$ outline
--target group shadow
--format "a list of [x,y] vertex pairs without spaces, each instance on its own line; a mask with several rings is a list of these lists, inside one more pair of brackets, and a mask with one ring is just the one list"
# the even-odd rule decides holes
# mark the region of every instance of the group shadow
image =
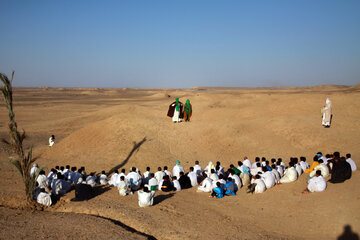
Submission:
[[349,225],[345,225],[344,228],[344,232],[339,236],[338,236],[337,240],[359,240],[359,235],[355,232],[352,231],[352,227]]

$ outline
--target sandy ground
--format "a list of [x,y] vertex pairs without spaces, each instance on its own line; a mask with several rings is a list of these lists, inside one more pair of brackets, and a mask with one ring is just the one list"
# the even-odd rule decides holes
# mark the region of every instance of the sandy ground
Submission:
[[[359,167],[360,145],[360,86],[318,86],[320,87],[271,89],[265,88],[250,89],[232,88],[152,89],[90,89],[16,88],[14,96],[16,119],[20,128],[24,128],[28,136],[25,141],[27,148],[32,145],[39,164],[49,169],[57,165],[85,166],[88,172],[108,171],[115,166],[127,169],[136,165],[143,173],[148,165],[154,173],[158,166],[173,166],[178,158],[186,170],[198,159],[203,167],[210,161],[220,161],[225,168],[247,156],[253,161],[256,156],[270,158],[282,158],[286,163],[291,156],[305,156],[310,163],[315,152],[331,153],[338,150],[343,155],[350,152]],[[207,194],[196,193],[196,188],[170,194],[156,193],[155,206],[147,208],[138,208],[136,195],[121,198],[115,188],[105,188],[95,197],[87,201],[77,202],[71,200],[74,196],[73,190],[54,206],[41,213],[22,212],[24,195],[19,174],[9,163],[5,144],[0,143],[0,174],[4,177],[0,187],[0,205],[7,207],[0,209],[0,216],[6,216],[13,229],[19,229],[27,235],[13,235],[9,238],[35,238],[37,232],[43,237],[52,236],[50,232],[45,231],[47,222],[37,231],[30,231],[32,226],[25,224],[23,219],[34,215],[37,221],[66,223],[61,218],[71,218],[89,222],[94,239],[102,237],[102,230],[112,224],[111,229],[121,238],[130,231],[107,220],[94,220],[94,215],[116,220],[149,236],[135,234],[139,238],[152,236],[158,239],[325,239],[335,239],[343,233],[345,225],[350,225],[353,232],[360,233],[360,189],[356,184],[360,179],[360,174],[357,170],[351,179],[343,184],[329,185],[325,192],[305,195],[300,193],[306,186],[306,176],[302,175],[297,182],[277,186],[259,195],[246,195],[244,189],[240,190],[238,196],[221,199],[210,199]],[[174,124],[166,115],[168,106],[178,96],[183,103],[188,97],[193,105],[193,117],[189,123]],[[326,96],[333,101],[333,124],[329,129],[322,128],[320,109],[325,103]],[[7,138],[7,113],[4,106],[0,106],[0,138]],[[53,148],[47,147],[50,134],[56,135],[57,142]],[[2,224],[0,238],[7,238],[4,234],[8,228]],[[74,226],[69,222],[67,229]]]

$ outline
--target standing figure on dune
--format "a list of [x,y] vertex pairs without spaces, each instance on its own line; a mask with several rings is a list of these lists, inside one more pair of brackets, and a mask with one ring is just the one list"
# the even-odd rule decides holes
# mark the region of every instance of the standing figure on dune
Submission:
[[190,101],[191,100],[187,99],[184,107],[184,121],[190,121],[190,119],[192,115],[192,104],[191,106]]
[[167,116],[172,117],[172,121],[175,123],[177,122],[181,122],[181,118],[183,118],[183,103],[180,102],[178,97],[177,99],[176,97],[176,101],[171,104],[170,104]]
[[332,116],[332,103],[330,99],[328,97],[326,100],[326,104],[321,110],[322,115],[323,113],[322,120],[322,125],[325,127],[330,127]]

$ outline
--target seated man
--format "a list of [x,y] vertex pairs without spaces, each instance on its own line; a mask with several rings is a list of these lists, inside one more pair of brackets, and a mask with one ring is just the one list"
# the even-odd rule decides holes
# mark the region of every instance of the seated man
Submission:
[[246,193],[256,193],[254,194],[262,193],[266,190],[266,186],[264,182],[259,174],[253,176],[253,178],[250,185],[248,187],[248,192]]
[[319,165],[315,167],[313,171],[309,174],[310,179],[311,178],[315,176],[317,171],[320,170],[321,172],[321,174],[323,178],[327,178],[330,174],[329,171],[329,167],[324,163],[322,159],[320,159],[319,161],[318,159]]
[[41,170],[39,173],[37,180],[37,182],[39,186],[39,188],[45,188],[43,189],[48,190],[48,180],[44,170]]
[[176,191],[180,191],[182,188],[181,183],[178,181],[176,176],[172,176],[172,182],[173,190]]
[[165,192],[169,192],[173,190],[173,188],[172,183],[171,183],[168,175],[165,175],[163,178],[163,179],[160,183],[158,187],[161,188],[159,189]]
[[355,163],[354,160],[351,159],[351,154],[349,153],[347,154],[346,155],[346,161],[350,164],[351,168],[352,171],[356,171],[357,168]]
[[136,193],[138,193],[138,203],[140,207],[144,207],[153,205],[153,201],[155,193],[155,191],[152,191],[150,192],[147,187],[144,187],[144,190],[140,190]]
[[154,177],[154,173],[152,173],[150,174],[150,178],[148,182],[148,183],[150,190],[150,191],[154,191],[157,190],[158,186],[158,182],[156,178]]
[[157,172],[156,171],[154,175],[157,181],[160,182],[166,174],[163,172],[161,167],[158,167],[158,171]]
[[191,182],[188,176],[183,174],[185,173],[184,172],[180,172],[180,175],[179,182],[181,186],[181,189],[187,189],[192,187]]
[[234,181],[230,176],[227,180],[227,182],[224,187],[225,196],[226,195],[231,195],[236,196],[235,190],[236,192],[236,187],[234,183]]
[[284,175],[280,180],[279,182],[282,183],[287,183],[292,182],[297,180],[298,176],[298,174],[295,168],[294,169],[294,164],[295,163],[291,162],[289,163],[289,167],[285,170]]
[[321,170],[317,170],[316,172],[316,176],[312,177],[308,182],[308,186],[307,187],[303,192],[305,194],[311,192],[321,192],[325,190],[327,185],[325,180],[322,176]]
[[96,184],[96,175],[95,177],[94,173],[90,173],[89,177],[88,175],[86,179],[86,184],[91,185],[89,186],[94,187]]
[[186,175],[189,177],[191,184],[192,188],[193,187],[198,185],[197,176],[196,172],[195,172],[193,167],[190,167],[190,172]]
[[125,196],[129,194],[130,193],[129,189],[129,185],[126,183],[125,178],[126,177],[122,176],[121,175],[120,180],[117,187],[118,187],[119,193],[121,196]]
[[132,191],[134,191],[138,190],[141,186],[142,180],[141,175],[137,172],[135,167],[132,167],[131,171],[126,177],[126,179],[128,183],[129,184]]
[[275,176],[272,172],[267,169],[267,167],[263,167],[263,172],[265,173],[261,174],[261,177],[265,184],[266,188],[266,189],[273,188],[271,187],[275,186],[276,182]]
[[197,192],[211,192],[212,188],[212,179],[211,179],[207,176],[206,172],[203,172],[203,176],[204,180],[202,181],[202,185],[198,187]]
[[51,206],[52,203],[51,196],[50,194],[46,192],[44,188],[40,188],[40,193],[38,194],[36,199],[38,203],[46,206]]
[[115,170],[111,177],[109,181],[108,180],[109,185],[114,186],[116,186],[116,181],[118,177],[119,173],[118,170]]
[[105,171],[101,171],[103,172],[101,173],[99,181],[101,185],[106,185],[108,183],[108,179],[105,173]]
[[340,159],[336,157],[333,161],[333,166],[332,171],[331,178],[329,181],[332,183],[341,183],[348,179],[350,179],[352,174],[351,167],[344,157],[341,157]]
[[224,197],[223,188],[221,186],[220,182],[216,182],[216,186],[212,191],[211,197],[222,198]]

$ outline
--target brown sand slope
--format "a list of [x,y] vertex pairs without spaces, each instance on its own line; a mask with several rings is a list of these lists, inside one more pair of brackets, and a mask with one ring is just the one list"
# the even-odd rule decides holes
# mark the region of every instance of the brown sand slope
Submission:
[[[360,94],[357,88],[351,87],[322,86],[313,88],[247,89],[219,88],[167,89],[59,89],[17,89],[15,95],[16,116],[20,127],[26,129],[28,134],[27,145],[33,144],[35,156],[39,157],[38,162],[49,167],[67,164],[86,167],[88,172],[107,170],[119,165],[127,169],[134,165],[143,172],[146,166],[150,166],[153,172],[159,166],[168,165],[171,169],[178,158],[187,170],[197,159],[203,166],[209,161],[221,161],[225,168],[246,156],[253,160],[255,156],[282,157],[286,162],[289,156],[306,156],[309,162],[317,151],[328,152],[339,151],[344,154],[350,151],[356,161],[360,155],[360,124],[357,120],[360,116]],[[86,202],[60,202],[50,210],[68,212],[89,213],[119,220],[132,227],[161,239],[175,239],[195,237],[202,239],[213,239],[223,237],[231,239],[237,234],[244,239],[332,239],[341,234],[344,224],[350,224],[355,231],[360,231],[359,207],[360,191],[355,184],[360,179],[357,171],[351,180],[343,184],[329,186],[326,192],[304,196],[300,194],[307,184],[304,175],[295,183],[278,186],[261,195],[247,196],[242,189],[237,197],[231,197],[220,200],[209,199],[207,194],[200,194],[191,189],[167,196],[157,193],[156,206],[149,208],[138,208],[135,196],[121,198],[114,188]],[[1,172],[6,180],[0,187],[0,205],[20,206],[18,200],[22,198],[22,191],[14,187],[21,183],[15,171],[6,162],[6,153],[2,152]],[[173,124],[166,114],[168,105],[178,96],[184,103],[187,97],[193,103],[194,114],[191,123]],[[322,128],[320,110],[327,96],[333,101],[333,123],[330,129]],[[0,114],[0,136],[6,136],[6,114]],[[56,134],[57,142],[53,148],[46,147],[49,135]],[[69,200],[73,197],[73,192],[64,197]],[[312,207],[318,209],[315,215]],[[9,179],[15,175],[15,181]]]

